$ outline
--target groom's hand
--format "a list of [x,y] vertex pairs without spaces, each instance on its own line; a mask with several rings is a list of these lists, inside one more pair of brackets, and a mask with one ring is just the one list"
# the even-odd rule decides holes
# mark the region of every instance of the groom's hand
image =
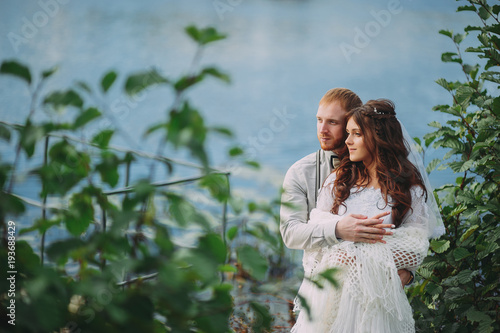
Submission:
[[400,269],[399,271],[398,269],[398,274],[401,280],[402,285],[403,289],[409,282],[411,278],[411,274],[408,270],[404,269]]
[[382,243],[386,243],[383,239],[383,236],[392,235],[392,232],[384,230],[387,228],[392,229],[394,224],[383,224],[383,219],[381,218],[390,214],[390,212],[385,212],[368,219],[367,216],[359,214],[350,214],[342,218],[336,225],[336,237],[347,241],[371,243],[381,242]]

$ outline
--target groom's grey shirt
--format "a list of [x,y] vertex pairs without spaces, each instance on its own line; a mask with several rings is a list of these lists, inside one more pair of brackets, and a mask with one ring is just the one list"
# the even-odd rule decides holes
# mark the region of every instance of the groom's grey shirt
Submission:
[[[280,229],[283,240],[287,247],[293,249],[306,249],[326,245],[331,245],[339,242],[335,234],[335,230],[338,219],[336,219],[332,213],[332,223],[317,225],[311,225],[307,223],[309,220],[309,215],[312,209],[316,207],[316,152],[306,156],[292,165],[286,173],[283,184],[283,192],[281,200],[280,219]],[[319,183],[321,188],[324,181],[331,172],[330,159],[332,152],[320,150],[320,178]]]

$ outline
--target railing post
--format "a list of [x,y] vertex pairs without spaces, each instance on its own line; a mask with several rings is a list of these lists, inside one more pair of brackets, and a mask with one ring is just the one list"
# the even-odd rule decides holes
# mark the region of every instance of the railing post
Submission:
[[228,195],[226,199],[225,199],[223,203],[222,220],[222,236],[224,243],[225,246],[227,246],[226,234],[227,224],[227,210],[228,202],[230,195],[230,182],[229,177],[230,173],[226,173],[225,176],[226,176],[227,184]]

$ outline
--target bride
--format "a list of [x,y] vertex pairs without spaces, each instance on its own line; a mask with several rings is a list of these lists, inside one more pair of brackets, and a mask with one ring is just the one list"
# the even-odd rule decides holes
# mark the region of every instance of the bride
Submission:
[[[385,243],[363,243],[344,241],[334,245],[305,250],[303,261],[305,277],[296,300],[296,309],[301,311],[291,333],[331,332],[336,333],[402,333],[415,331],[412,311],[400,281],[397,271],[402,268],[415,270],[427,254],[429,243],[427,238],[442,234],[442,225],[437,234],[433,230],[437,226],[438,216],[430,203],[434,200],[419,171],[409,159],[410,150],[404,138],[402,128],[395,115],[394,104],[388,100],[372,100],[348,113],[346,117],[348,135],[345,142],[350,153],[342,160],[340,165],[326,180],[318,197],[317,208],[312,211],[309,223],[316,224],[331,223],[333,215],[339,219],[346,214],[355,213],[371,216],[387,213],[384,223],[393,224],[393,235],[384,237]],[[339,285],[335,286],[323,279],[321,274],[329,269],[337,269],[334,277]]]

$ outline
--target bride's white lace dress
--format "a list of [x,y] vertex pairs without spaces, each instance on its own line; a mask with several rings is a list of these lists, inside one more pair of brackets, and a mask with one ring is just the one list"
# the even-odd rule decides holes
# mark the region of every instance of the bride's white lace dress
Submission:
[[[300,311],[296,324],[292,329],[292,333],[402,333],[415,331],[411,308],[403,289],[397,272],[399,268],[415,269],[426,256],[429,244],[427,223],[429,215],[429,209],[423,196],[423,191],[417,186],[411,189],[412,199],[412,209],[405,217],[401,226],[393,231],[393,235],[384,237],[386,244],[378,243],[372,244],[343,241],[335,245],[305,250],[303,261],[305,277],[298,293],[307,303],[310,310],[310,317],[298,296],[296,300],[296,310]],[[391,209],[386,204],[379,189],[372,188],[353,188],[349,197],[345,202],[346,208],[340,207],[338,215],[330,214],[333,203],[331,188],[336,175],[332,173],[326,181],[318,197],[317,208],[312,211],[309,223],[332,223],[332,216],[340,219],[344,215],[354,213],[370,217]],[[339,272],[334,277],[339,283],[338,289],[323,280],[321,289],[309,280],[319,280],[319,274],[330,268],[338,268]],[[385,222],[390,224],[390,215]]]

